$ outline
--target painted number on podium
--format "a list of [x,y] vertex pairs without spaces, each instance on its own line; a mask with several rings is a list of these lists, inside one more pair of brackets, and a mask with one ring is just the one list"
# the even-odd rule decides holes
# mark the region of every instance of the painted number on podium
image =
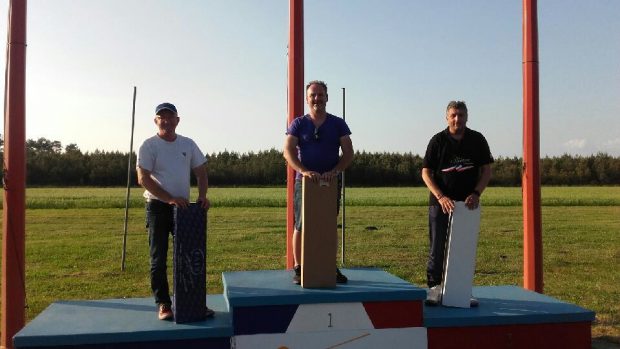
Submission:
[[332,313],[328,313],[329,319],[329,323],[328,327],[331,327],[329,328],[333,327],[332,322]]

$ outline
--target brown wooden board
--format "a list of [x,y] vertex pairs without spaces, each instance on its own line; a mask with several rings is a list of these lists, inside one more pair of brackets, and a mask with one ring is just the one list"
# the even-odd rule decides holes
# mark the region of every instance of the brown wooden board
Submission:
[[333,178],[331,182],[324,182],[316,183],[303,177],[302,190],[302,271],[301,286],[305,288],[336,288],[337,232],[337,178]]

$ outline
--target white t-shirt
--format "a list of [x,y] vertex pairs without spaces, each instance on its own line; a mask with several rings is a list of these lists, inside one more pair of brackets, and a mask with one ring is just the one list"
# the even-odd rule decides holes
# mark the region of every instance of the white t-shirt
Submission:
[[[182,197],[189,200],[190,190],[190,180],[191,170],[207,162],[206,158],[192,139],[178,135],[175,141],[170,142],[166,141],[156,135],[145,140],[139,149],[137,161],[137,167],[147,170],[151,172],[151,177],[165,190],[174,197]],[[143,196],[148,199],[160,199],[146,190]]]

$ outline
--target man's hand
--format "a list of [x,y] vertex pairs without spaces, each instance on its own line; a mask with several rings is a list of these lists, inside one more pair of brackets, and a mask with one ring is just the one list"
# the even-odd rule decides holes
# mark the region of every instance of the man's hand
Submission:
[[438,200],[438,201],[441,206],[442,210],[444,214],[448,214],[454,210],[455,205],[453,200],[446,196],[441,196]]
[[476,209],[479,205],[479,198],[477,194],[473,193],[472,192],[465,200],[465,205],[471,210],[472,210]]
[[174,206],[182,208],[186,208],[189,206],[189,202],[187,199],[180,197],[174,197],[167,202],[167,203]]
[[318,183],[321,178],[321,174],[317,173],[319,172],[311,171],[303,171],[302,174],[302,176],[307,178],[311,180],[316,183]]
[[334,170],[332,170],[321,174],[320,179],[324,181],[331,182],[332,178],[337,177],[338,173],[338,171]]
[[203,209],[208,210],[210,207],[210,202],[208,198],[204,197],[202,198],[198,198],[196,201],[196,203],[200,204],[200,205]]

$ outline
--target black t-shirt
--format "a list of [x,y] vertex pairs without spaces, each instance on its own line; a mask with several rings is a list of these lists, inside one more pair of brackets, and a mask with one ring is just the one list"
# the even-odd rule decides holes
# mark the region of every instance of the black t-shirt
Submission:
[[[467,128],[462,139],[458,141],[451,137],[447,128],[431,138],[427,148],[422,167],[431,169],[433,178],[443,194],[457,201],[464,201],[474,190],[480,175],[480,167],[494,161],[487,141],[481,133]],[[430,205],[439,205],[435,197],[431,192],[430,199]]]

